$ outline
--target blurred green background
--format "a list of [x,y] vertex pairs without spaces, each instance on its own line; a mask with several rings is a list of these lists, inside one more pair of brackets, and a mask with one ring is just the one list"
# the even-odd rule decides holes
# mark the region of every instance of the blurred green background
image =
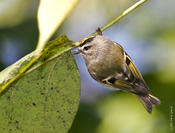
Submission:
[[[150,0],[116,24],[106,30],[103,34],[112,40],[121,44],[134,61],[141,72],[150,89],[152,94],[161,100],[161,105],[153,108],[153,112],[151,115],[147,113],[136,97],[129,93],[117,91],[112,91],[102,86],[91,78],[85,66],[84,61],[80,55],[75,56],[76,61],[79,68],[82,81],[81,102],[76,118],[69,132],[72,133],[166,133],[173,132],[175,127],[175,60],[175,7],[174,9],[175,1],[171,0],[162,1],[158,0]],[[36,18],[37,9],[39,1],[35,0],[30,0],[26,1],[22,0],[0,0],[0,70],[2,70],[22,57],[35,49],[38,37],[38,32]],[[135,0],[81,0],[75,9],[62,25],[55,35],[55,38],[61,34],[66,34],[72,41],[79,41],[79,39],[85,37],[110,21],[119,14],[137,1]]]

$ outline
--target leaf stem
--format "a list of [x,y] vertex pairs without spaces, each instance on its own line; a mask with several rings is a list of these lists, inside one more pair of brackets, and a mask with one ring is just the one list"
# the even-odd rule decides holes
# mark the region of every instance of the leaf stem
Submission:
[[[127,9],[120,15],[113,20],[112,21],[101,28],[100,27],[101,31],[103,31],[107,29],[117,22],[121,19],[127,15],[139,6],[146,2],[148,0],[141,0],[139,1]],[[91,36],[93,36],[97,34],[97,32],[95,32],[90,35]]]

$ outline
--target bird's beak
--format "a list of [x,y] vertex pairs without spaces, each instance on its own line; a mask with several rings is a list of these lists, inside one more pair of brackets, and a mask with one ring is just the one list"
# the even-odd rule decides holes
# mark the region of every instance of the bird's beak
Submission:
[[72,53],[75,55],[80,54],[80,52],[77,48],[77,50]]
[[84,52],[79,48],[77,50],[72,53],[75,55],[80,54]]

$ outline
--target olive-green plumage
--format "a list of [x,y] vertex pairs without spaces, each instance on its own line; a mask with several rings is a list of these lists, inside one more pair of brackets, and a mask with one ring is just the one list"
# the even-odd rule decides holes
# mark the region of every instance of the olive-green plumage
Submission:
[[108,88],[118,89],[130,92],[136,95],[141,102],[144,106],[146,110],[150,113],[152,112],[152,105],[155,105],[160,104],[160,100],[154,96],[150,95],[149,90],[143,78],[131,59],[128,55],[123,49],[120,45],[99,34],[99,35],[94,36],[89,38],[83,42],[82,43],[78,49],[78,53],[80,53],[84,58],[89,72],[93,78],[105,86],[110,87]]

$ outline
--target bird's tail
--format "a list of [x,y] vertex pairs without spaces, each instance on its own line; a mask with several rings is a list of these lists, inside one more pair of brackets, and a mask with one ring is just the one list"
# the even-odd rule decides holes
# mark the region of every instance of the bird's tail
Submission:
[[149,94],[150,95],[138,95],[136,94],[137,97],[141,102],[147,111],[147,112],[151,114],[152,112],[152,106],[155,105],[159,105],[160,104],[160,100],[157,98]]

